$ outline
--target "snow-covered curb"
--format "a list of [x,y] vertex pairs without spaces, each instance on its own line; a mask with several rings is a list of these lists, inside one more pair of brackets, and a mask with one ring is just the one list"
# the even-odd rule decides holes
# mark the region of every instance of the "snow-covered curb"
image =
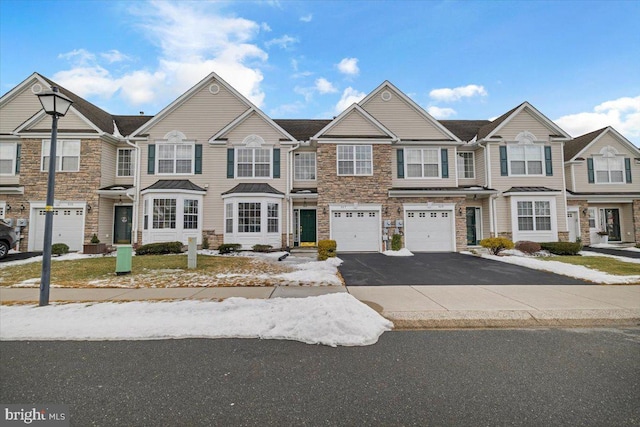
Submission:
[[253,338],[295,340],[310,344],[322,344],[332,346],[359,346],[375,344],[382,333],[393,328],[393,324],[366,305],[347,293],[335,293],[316,297],[298,298],[278,298],[266,300],[231,298],[221,302],[199,301],[105,303],[89,304],[61,304],[42,307],[26,306],[0,306],[0,340],[135,340],[193,338]]

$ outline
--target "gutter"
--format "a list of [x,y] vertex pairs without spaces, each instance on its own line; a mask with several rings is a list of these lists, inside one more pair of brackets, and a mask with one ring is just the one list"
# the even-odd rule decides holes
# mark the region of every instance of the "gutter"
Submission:
[[136,165],[134,173],[134,183],[135,193],[133,197],[127,193],[126,194],[133,202],[133,216],[132,220],[133,224],[132,229],[132,243],[137,245],[138,241],[139,213],[140,180],[140,147],[136,144],[130,142],[129,138],[125,138],[124,142],[135,150],[136,156]]
[[293,204],[291,200],[290,192],[292,184],[293,178],[293,151],[300,147],[300,141],[288,150],[287,155],[287,179],[286,186],[285,199],[287,202],[286,229],[286,239],[287,247],[289,248],[292,246],[293,242],[290,243],[290,238],[292,230]]

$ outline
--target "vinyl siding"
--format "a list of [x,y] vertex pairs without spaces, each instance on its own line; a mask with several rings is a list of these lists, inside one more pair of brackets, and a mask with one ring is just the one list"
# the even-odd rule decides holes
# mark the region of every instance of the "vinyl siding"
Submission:
[[[73,111],[70,110],[65,116],[59,118],[58,123],[58,129],[61,130],[69,129],[76,130],[86,130],[95,133],[96,131]],[[51,129],[52,121],[51,116],[46,115],[28,128],[30,129]]]
[[[573,190],[573,185],[574,185],[571,171],[572,169],[571,165],[566,165],[564,168],[565,179],[566,185],[566,189],[574,191]],[[586,167],[585,169],[585,179],[586,177]]]
[[[478,160],[477,151],[482,151],[482,149],[473,151],[462,150],[458,149],[455,155],[454,160],[454,172],[457,176],[458,170],[458,164],[457,162],[458,158],[457,153],[466,152],[470,152],[474,154],[473,158],[474,164],[474,178],[458,178],[458,186],[477,185],[484,185],[480,183],[484,180],[480,174],[479,176],[478,165]],[[484,173],[484,169],[480,172]],[[450,170],[451,168],[451,161],[450,164]],[[451,170],[450,175],[451,177]]]
[[[316,156],[316,180],[310,181],[302,181],[293,179],[293,184],[292,188],[317,188],[317,176],[319,172],[317,166],[317,154]],[[294,153],[301,153],[316,152],[312,149],[297,149]],[[283,149],[282,154],[283,152],[283,159],[285,159],[285,155],[287,155],[288,149]],[[295,171],[295,160],[293,160],[291,166]],[[293,173],[292,176],[296,176]]]
[[98,233],[98,237],[101,243],[113,244],[113,227],[114,205],[114,200],[110,199],[101,198],[100,201],[99,217],[98,222],[99,226]]
[[376,126],[375,126],[359,112],[354,110],[341,119],[342,120],[333,127],[330,130],[325,136],[337,135],[338,136],[350,136],[355,135],[372,136],[370,135],[382,136],[387,135]]
[[271,145],[277,145],[280,139],[286,136],[270,125],[261,117],[257,113],[253,113],[241,123],[224,136],[227,137],[230,144],[240,144],[248,136],[254,134],[263,138],[266,144]]
[[[540,142],[535,145],[551,145],[552,149],[552,158],[553,176],[500,176],[500,160],[499,145],[506,145],[504,144],[490,144],[490,156],[492,180],[491,184],[494,189],[504,191],[512,187],[545,187],[556,190],[563,190],[564,183],[563,181],[562,144],[558,143],[545,143]],[[544,172],[544,161],[543,163],[543,174]]]
[[39,82],[35,78],[27,84],[23,90],[5,103],[0,108],[0,133],[6,134],[11,132],[43,108],[42,107],[36,95],[31,92],[32,85]]
[[486,150],[481,148],[475,151],[475,163],[476,185],[487,186],[486,177],[486,171],[484,155]]
[[[497,220],[498,232],[512,232],[511,215],[511,198],[509,197],[499,196],[496,201]],[[567,232],[566,209],[565,198],[560,194],[555,196],[556,212],[555,211],[556,216],[555,220],[557,224],[557,232]],[[549,196],[544,195],[540,196],[531,196],[531,198],[541,197],[539,198],[554,197],[553,194]],[[512,226],[517,227],[517,223]]]
[[[447,150],[449,178],[423,178],[419,179],[415,178],[406,178],[406,172],[405,173],[405,178],[397,178],[397,150],[401,148],[405,150],[409,148],[440,148],[431,146],[427,147],[422,147],[413,146],[409,147],[400,147],[392,149],[392,157],[391,161],[392,173],[392,186],[395,187],[418,188],[431,187],[456,187],[456,168],[455,163],[456,159],[454,147],[445,147]],[[405,152],[404,158],[405,170],[406,170],[406,161],[407,157]],[[443,174],[441,170],[439,174]],[[440,167],[442,166],[440,162]]]
[[116,184],[115,183],[116,168],[117,148],[115,145],[103,142],[102,144],[101,161],[101,175],[100,188]]
[[539,140],[548,140],[550,135],[556,134],[557,132],[541,122],[525,108],[519,114],[512,118],[501,128],[495,133],[500,136],[505,140],[510,141],[514,141],[517,135],[523,131],[528,131],[534,135]]

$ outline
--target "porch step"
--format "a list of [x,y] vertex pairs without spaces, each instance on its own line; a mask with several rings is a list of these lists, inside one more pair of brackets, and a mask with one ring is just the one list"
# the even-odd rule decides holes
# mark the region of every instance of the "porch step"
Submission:
[[297,247],[292,249],[291,248],[290,253],[295,256],[305,257],[316,258],[318,253],[317,247]]

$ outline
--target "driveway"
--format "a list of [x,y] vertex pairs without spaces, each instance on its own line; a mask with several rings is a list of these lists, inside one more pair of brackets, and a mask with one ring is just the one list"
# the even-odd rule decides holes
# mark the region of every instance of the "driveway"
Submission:
[[587,246],[582,250],[593,252],[630,258],[640,259],[640,252],[636,251],[631,251],[622,249],[608,248],[596,248]]
[[394,257],[376,253],[339,253],[338,257],[344,261],[339,270],[348,286],[404,285],[583,285],[592,283],[569,277],[463,254],[455,253],[416,253],[410,257]]

